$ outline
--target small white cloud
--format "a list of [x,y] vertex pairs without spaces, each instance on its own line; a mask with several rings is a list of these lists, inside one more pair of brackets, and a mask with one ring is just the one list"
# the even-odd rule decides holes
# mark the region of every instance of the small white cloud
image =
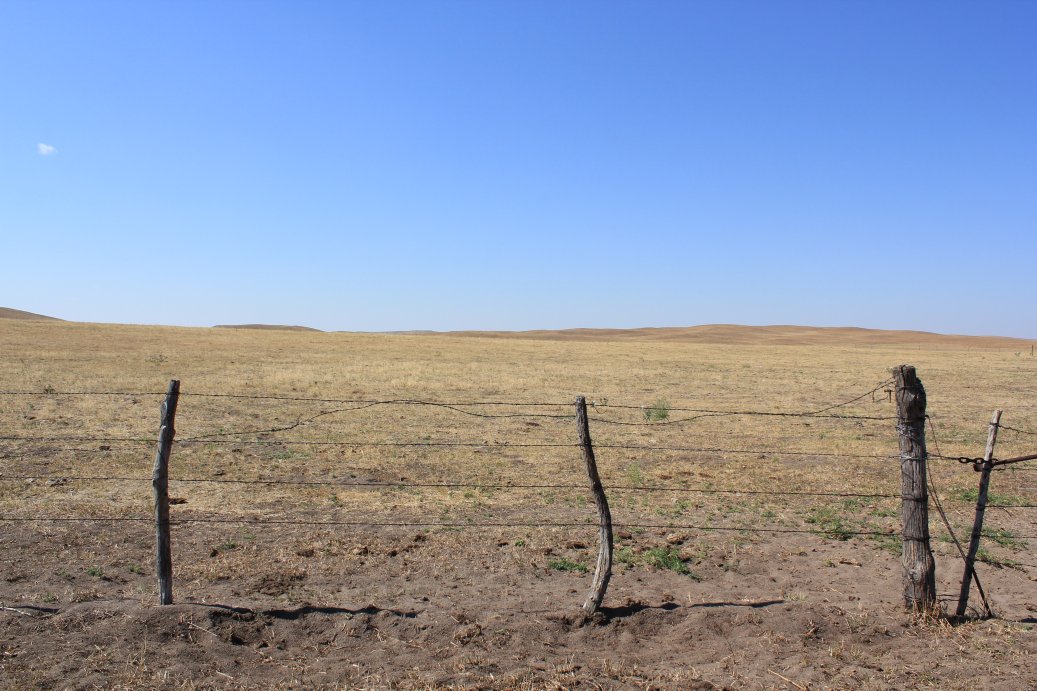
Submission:
[[48,144],[42,143],[38,143],[38,153],[43,156],[49,156],[55,154],[57,150],[54,146]]

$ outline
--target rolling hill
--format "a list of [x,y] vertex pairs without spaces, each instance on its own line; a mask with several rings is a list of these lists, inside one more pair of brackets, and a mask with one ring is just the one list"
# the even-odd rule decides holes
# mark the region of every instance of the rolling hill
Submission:
[[47,316],[10,308],[0,307],[0,319],[38,320],[63,321],[54,317]]

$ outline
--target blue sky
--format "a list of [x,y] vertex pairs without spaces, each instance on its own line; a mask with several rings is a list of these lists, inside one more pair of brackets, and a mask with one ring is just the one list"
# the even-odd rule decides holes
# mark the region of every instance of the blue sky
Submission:
[[324,2],[6,2],[0,8],[0,304],[74,320],[195,325],[250,322],[303,324],[331,330],[458,329],[672,326],[712,323],[843,325],[1037,337],[1034,271],[1037,230],[1037,3],[1030,2]]

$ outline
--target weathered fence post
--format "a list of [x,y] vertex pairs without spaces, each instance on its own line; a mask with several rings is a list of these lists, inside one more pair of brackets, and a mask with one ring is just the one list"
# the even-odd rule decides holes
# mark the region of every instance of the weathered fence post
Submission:
[[980,477],[974,522],[968,550],[965,561],[964,571],[956,613],[958,617],[964,616],[967,606],[971,582],[974,576],[974,566],[979,547],[987,500],[990,477],[993,467],[992,463],[994,448],[996,442],[1002,410],[995,410],[990,421],[987,444],[982,465],[978,468],[980,472]]
[[599,533],[599,551],[591,589],[582,608],[587,615],[594,614],[602,603],[611,575],[614,542],[610,509],[598,473],[590,435],[585,396],[577,396],[576,401],[576,420],[580,446],[581,446],[592,491],[599,515],[600,526]]
[[926,394],[913,366],[902,365],[893,369],[895,382],[901,469],[902,517],[902,537],[903,541],[902,566],[905,605],[914,610],[931,609],[936,603],[935,564],[931,549],[929,528],[925,428]]
[[172,605],[172,569],[168,482],[168,464],[175,432],[174,425],[180,385],[179,380],[170,380],[166,396],[161,408],[161,419],[157,452],[154,466],[152,482],[156,517],[156,568],[159,586],[159,605]]

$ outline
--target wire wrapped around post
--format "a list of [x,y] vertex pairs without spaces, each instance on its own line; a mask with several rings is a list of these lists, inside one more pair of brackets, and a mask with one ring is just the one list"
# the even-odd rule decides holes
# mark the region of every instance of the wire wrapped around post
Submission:
[[926,394],[913,366],[902,365],[893,369],[895,381],[901,473],[903,546],[902,564],[903,593],[906,606],[913,610],[929,610],[936,604],[935,563],[930,544],[928,511],[927,458],[925,434]]

